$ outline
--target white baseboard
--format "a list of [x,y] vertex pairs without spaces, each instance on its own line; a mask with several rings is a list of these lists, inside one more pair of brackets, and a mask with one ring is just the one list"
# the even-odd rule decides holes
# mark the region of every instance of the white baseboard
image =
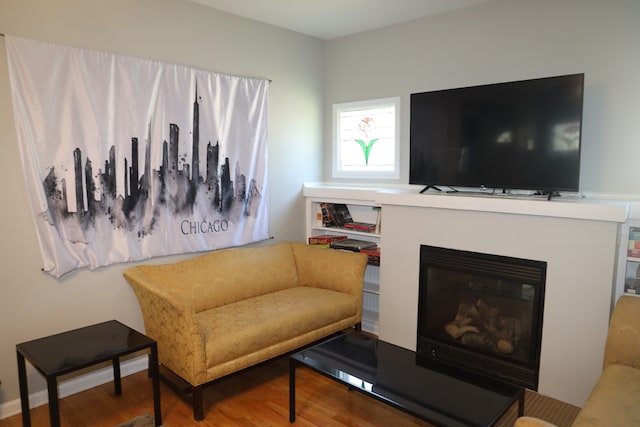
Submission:
[[[70,395],[113,381],[113,370],[112,365],[105,367],[81,376],[76,377],[65,381],[61,381],[58,385],[59,398],[63,398]],[[147,369],[148,367],[148,355],[141,355],[121,363],[121,378]],[[0,420],[21,413],[21,409],[20,398],[0,404]],[[46,389],[31,393],[29,395],[30,408],[34,408],[48,403],[48,394]]]

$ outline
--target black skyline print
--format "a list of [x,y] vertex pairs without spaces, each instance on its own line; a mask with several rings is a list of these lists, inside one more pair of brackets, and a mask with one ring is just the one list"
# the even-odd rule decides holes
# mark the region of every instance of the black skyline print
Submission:
[[[191,164],[187,163],[187,154],[179,154],[180,140],[180,130],[177,124],[171,123],[169,127],[169,141],[162,141],[162,162],[157,169],[151,169],[151,150],[156,148],[150,136],[151,122],[144,149],[144,169],[140,175],[138,148],[139,139],[132,136],[130,158],[125,157],[122,171],[118,171],[116,163],[116,146],[111,145],[103,168],[95,174],[92,160],[88,158],[83,162],[83,154],[79,147],[73,150],[74,186],[76,203],[75,212],[69,210],[66,179],[60,177],[55,167],[51,166],[43,183],[48,210],[46,219],[65,240],[75,243],[90,243],[96,236],[96,232],[109,224],[113,229],[136,234],[138,240],[156,231],[163,215],[171,215],[181,234],[186,235],[225,232],[243,217],[255,216],[262,196],[257,182],[252,178],[248,184],[238,162],[234,165],[235,173],[233,181],[229,157],[225,157],[223,164],[219,164],[220,145],[218,141],[213,146],[210,141],[206,146],[205,175],[200,175],[199,148],[200,144],[198,95],[196,87],[193,108],[193,123],[191,153]],[[121,178],[124,183],[124,194],[117,194],[116,183]]]

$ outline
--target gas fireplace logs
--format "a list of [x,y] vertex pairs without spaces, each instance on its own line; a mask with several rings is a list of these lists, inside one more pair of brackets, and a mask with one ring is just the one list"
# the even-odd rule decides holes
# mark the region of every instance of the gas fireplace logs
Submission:
[[522,335],[522,327],[519,319],[502,315],[497,307],[488,305],[483,299],[478,299],[474,304],[460,303],[454,320],[445,325],[444,329],[452,338],[466,345],[486,350],[507,354],[511,354]]

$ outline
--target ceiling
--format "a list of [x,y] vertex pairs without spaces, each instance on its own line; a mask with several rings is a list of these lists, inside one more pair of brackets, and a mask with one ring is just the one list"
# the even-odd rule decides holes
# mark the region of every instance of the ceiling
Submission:
[[489,0],[267,0],[192,0],[192,1],[230,13],[291,30],[311,36],[327,40],[416,19],[431,15],[471,6]]

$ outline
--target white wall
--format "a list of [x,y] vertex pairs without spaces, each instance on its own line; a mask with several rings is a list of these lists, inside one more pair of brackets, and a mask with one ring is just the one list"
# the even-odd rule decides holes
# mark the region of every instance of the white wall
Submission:
[[[326,150],[330,150],[331,124],[329,118],[333,103],[394,96],[402,96],[402,160],[401,183],[408,182],[409,93],[572,73],[585,73],[585,92],[581,186],[583,192],[589,192],[640,196],[640,181],[637,164],[640,157],[640,146],[637,128],[640,103],[640,56],[637,49],[640,36],[640,2],[633,0],[493,0],[469,8],[330,41],[327,50],[327,84],[325,138]],[[331,176],[327,164],[326,175]]]
[[[0,32],[45,41],[180,64],[228,74],[272,79],[269,104],[269,136],[270,232],[277,240],[302,240],[304,236],[304,202],[300,195],[303,181],[316,181],[322,178],[324,82],[324,41],[219,12],[185,0],[1,0],[0,5]],[[41,257],[27,200],[13,119],[4,38],[0,37],[0,132],[2,145],[0,159],[0,199],[4,206],[0,214],[0,233],[3,241],[0,254],[0,418],[2,418],[2,404],[18,398],[15,344],[49,334],[114,318],[142,331],[143,326],[138,304],[129,286],[122,277],[123,264],[102,268],[97,271],[80,270],[57,281],[40,271]],[[30,391],[35,392],[46,387],[38,374],[31,374]],[[168,262],[182,257],[157,258],[154,262]]]

